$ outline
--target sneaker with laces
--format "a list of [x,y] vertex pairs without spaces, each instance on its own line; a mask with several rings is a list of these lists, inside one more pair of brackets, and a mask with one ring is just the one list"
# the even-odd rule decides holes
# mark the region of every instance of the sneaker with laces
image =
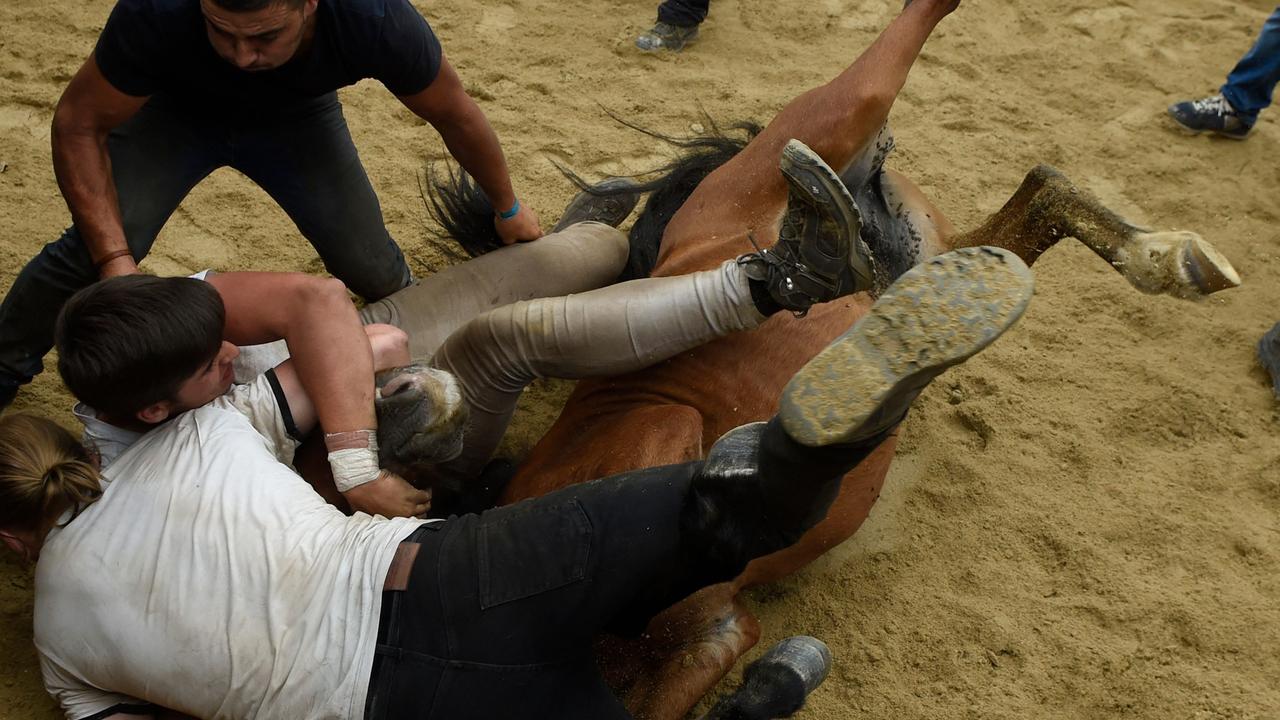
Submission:
[[636,189],[640,186],[634,179],[627,177],[610,177],[584,190],[580,191],[567,206],[561,218],[549,233],[559,232],[570,226],[581,222],[592,221],[603,223],[616,228],[626,219],[638,203],[641,193]]
[[835,172],[813,151],[801,142],[793,138],[783,150],[780,168],[788,184],[788,203],[775,247],[739,257],[748,277],[764,282],[772,299],[782,308],[803,314],[814,304],[874,288],[875,270],[871,253],[861,238],[861,216],[852,197]]
[[651,29],[637,37],[635,43],[637,48],[646,51],[658,51],[665,50],[673,52],[679,52],[689,43],[698,37],[698,26],[679,26],[659,21]]
[[1222,94],[1216,94],[1205,98],[1180,102],[1170,106],[1167,111],[1170,117],[1183,129],[1194,134],[1209,132],[1232,139],[1243,139],[1248,136],[1254,124],[1245,120]]

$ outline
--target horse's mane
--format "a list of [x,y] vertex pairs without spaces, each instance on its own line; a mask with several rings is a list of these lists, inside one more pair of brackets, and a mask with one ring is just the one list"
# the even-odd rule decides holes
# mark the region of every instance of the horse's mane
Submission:
[[[740,152],[762,130],[758,124],[748,122],[732,125],[726,131],[706,117],[705,124],[711,129],[704,134],[686,137],[677,137],[653,131],[611,114],[621,124],[678,148],[680,154],[671,163],[644,173],[636,178],[652,177],[639,183],[638,191],[648,195],[646,205],[629,232],[630,255],[627,267],[619,279],[624,280],[648,276],[656,262],[660,242],[667,223],[705,177]],[[434,165],[428,168],[423,195],[428,212],[441,228],[441,239],[452,239],[472,258],[502,246],[492,222],[493,208],[483,192],[465,172],[448,163],[443,173]],[[632,193],[633,188],[599,192],[571,169],[555,162],[560,172],[580,189],[601,196]]]

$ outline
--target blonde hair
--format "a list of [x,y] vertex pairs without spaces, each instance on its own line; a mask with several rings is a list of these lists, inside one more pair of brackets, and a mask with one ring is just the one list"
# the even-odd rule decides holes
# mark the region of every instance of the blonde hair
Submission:
[[73,512],[72,518],[101,496],[100,476],[88,451],[67,431],[52,421],[31,415],[17,414],[0,418],[0,529],[45,530],[68,508]]

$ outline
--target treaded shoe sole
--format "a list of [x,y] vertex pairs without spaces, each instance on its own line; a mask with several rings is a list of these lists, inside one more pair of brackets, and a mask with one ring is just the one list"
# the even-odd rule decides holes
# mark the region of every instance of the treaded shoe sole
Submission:
[[858,291],[873,287],[875,274],[870,251],[861,238],[862,218],[854,199],[837,174],[820,156],[800,140],[790,139],[784,148],[779,165],[780,170],[799,193],[823,204],[829,214],[837,216],[840,226],[848,229],[850,246],[848,263],[851,271],[857,278]]
[[638,203],[641,194],[634,189],[639,187],[639,183],[631,177],[610,177],[592,186],[590,190],[582,190],[574,197],[566,208],[561,218],[548,233],[559,232],[574,224],[587,221],[601,222],[615,228],[627,218]]
[[1030,271],[1016,255],[1000,248],[980,247],[960,249],[928,260],[902,275],[858,322],[800,370],[782,391],[779,416],[787,433],[799,443],[812,447],[852,443],[878,435],[900,421],[919,392],[944,370],[962,362],[991,344],[1020,318],[1032,298],[1034,282]]

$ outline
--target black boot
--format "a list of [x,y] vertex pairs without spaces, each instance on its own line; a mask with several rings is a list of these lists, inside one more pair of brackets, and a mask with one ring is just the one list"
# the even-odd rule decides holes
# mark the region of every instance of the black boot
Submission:
[[835,172],[814,152],[798,140],[790,140],[782,154],[780,168],[789,185],[788,205],[775,247],[739,258],[751,279],[764,283],[770,297],[780,308],[803,313],[816,303],[824,302],[874,287],[875,266],[869,250],[861,238],[861,217],[852,197]]
[[640,193],[635,189],[639,185],[634,179],[626,177],[610,177],[578,193],[566,208],[561,218],[549,232],[556,233],[580,222],[593,221],[616,227],[626,219],[639,201]]

